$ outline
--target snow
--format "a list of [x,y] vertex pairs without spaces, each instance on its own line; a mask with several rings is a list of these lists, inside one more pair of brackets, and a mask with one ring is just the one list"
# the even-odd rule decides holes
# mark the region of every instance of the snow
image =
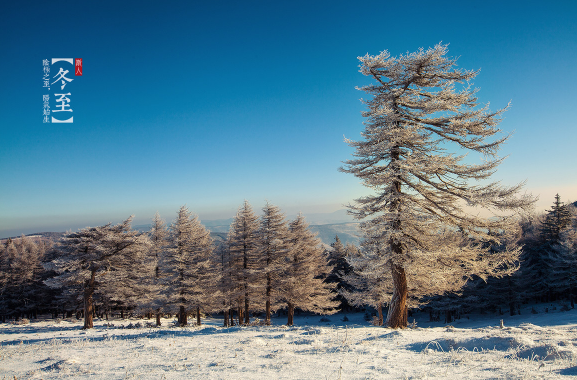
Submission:
[[[82,321],[71,320],[34,322],[24,325],[0,324],[0,378],[13,379],[171,379],[224,379],[235,378],[258,379],[427,379],[431,378],[476,379],[494,378],[535,379],[563,378],[577,375],[577,310],[564,311],[554,306],[534,305],[539,314],[531,314],[529,305],[520,316],[478,315],[460,319],[449,325],[438,322],[427,323],[428,315],[416,314],[417,328],[398,330],[372,326],[364,320],[362,313],[346,314],[348,321],[343,323],[345,314],[341,313],[327,317],[329,322],[320,322],[321,316],[295,316],[296,327],[285,327],[286,318],[273,318],[273,326],[221,327],[222,318],[207,318],[201,327],[174,327],[173,320],[164,319],[162,328],[146,327],[153,320],[96,320],[94,329],[81,331]],[[504,328],[500,328],[500,318],[504,323]]]

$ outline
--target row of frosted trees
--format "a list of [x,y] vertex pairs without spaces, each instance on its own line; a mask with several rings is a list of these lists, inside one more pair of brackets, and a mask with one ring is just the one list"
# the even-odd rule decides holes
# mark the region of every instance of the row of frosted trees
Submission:
[[[8,239],[0,248],[0,313],[4,319],[7,315],[35,318],[38,311],[57,310],[70,312],[78,309],[80,300],[88,327],[94,314],[102,315],[112,310],[156,314],[158,324],[163,313],[177,313],[181,325],[187,324],[187,317],[192,310],[200,323],[201,312],[223,312],[226,326],[235,323],[250,323],[251,312],[264,312],[266,324],[270,323],[270,314],[280,308],[288,310],[290,325],[295,307],[318,312],[332,312],[337,301],[342,310],[372,305],[378,313],[378,324],[383,324],[383,308],[388,306],[393,289],[391,279],[380,275],[373,256],[379,254],[378,247],[343,245],[337,237],[329,252],[323,253],[318,240],[308,230],[302,216],[288,223],[276,206],[266,205],[259,220],[246,202],[239,210],[226,240],[215,243],[200,222],[183,207],[169,228],[157,214],[150,232],[143,234],[130,230],[130,219],[120,224],[85,229],[66,235],[54,248],[49,241],[23,236],[17,239]],[[520,222],[521,235],[516,237],[523,245],[518,272],[501,278],[472,278],[462,292],[436,296],[430,284],[413,281],[410,307],[423,307],[431,312],[431,318],[438,318],[443,312],[447,322],[459,314],[473,310],[493,312],[507,307],[511,316],[520,312],[520,303],[568,300],[573,308],[577,292],[577,213],[572,205],[564,204],[557,195],[554,204],[546,214],[523,218]],[[497,253],[503,247],[493,243],[489,248]]]
[[157,325],[163,313],[176,313],[181,327],[188,324],[187,318],[193,311],[200,325],[201,312],[224,312],[224,326],[235,324],[233,316],[235,312],[239,324],[249,324],[251,313],[264,311],[266,324],[271,324],[271,314],[280,308],[288,309],[288,324],[292,326],[295,307],[305,311],[324,313],[335,312],[335,283],[324,281],[331,270],[321,243],[309,229],[302,215],[288,223],[278,207],[268,204],[263,208],[263,215],[259,218],[246,201],[236,214],[225,241],[216,245],[209,232],[185,206],[181,207],[174,222],[168,227],[157,213],[154,218],[151,230],[147,235],[130,229],[131,218],[119,224],[88,228],[66,235],[56,246],[57,254],[48,267],[56,274],[44,282],[51,287],[63,290],[61,298],[75,304],[79,299],[83,302],[84,328],[92,328],[96,305],[101,312],[118,307],[156,315]]

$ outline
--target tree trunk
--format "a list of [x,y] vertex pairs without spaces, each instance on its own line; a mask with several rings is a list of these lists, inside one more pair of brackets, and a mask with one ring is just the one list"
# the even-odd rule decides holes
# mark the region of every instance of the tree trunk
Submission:
[[160,310],[161,309],[157,309],[156,314],[156,326],[161,326],[161,318],[162,314]]
[[393,293],[389,307],[387,317],[387,326],[394,328],[407,328],[407,306],[406,306],[408,291],[407,282],[404,268],[393,264],[392,268],[393,286],[394,286]]
[[201,324],[200,309],[198,305],[196,308],[196,313],[197,325],[200,326],[201,326]]
[[382,326],[383,324],[383,317],[382,306],[382,302],[379,302],[377,310],[378,312],[378,326]]
[[241,306],[239,306],[238,309],[238,324],[239,326],[242,325],[243,321],[243,310]]
[[224,322],[223,327],[229,327],[229,313],[228,309],[225,309],[224,312]]
[[230,316],[230,326],[235,326],[234,317],[234,310],[232,307],[229,312]]
[[250,324],[249,304],[248,292],[247,294],[246,294],[245,295],[245,311],[244,309],[245,315],[244,313],[245,320],[245,324],[248,325]]
[[187,314],[183,305],[180,306],[179,315],[179,325],[182,327],[187,325]]
[[95,285],[95,270],[91,270],[91,278],[85,282],[84,295],[84,325],[83,329],[88,329],[93,328],[93,314],[94,308],[92,294],[93,296]]
[[294,311],[294,304],[289,302],[288,303],[288,317],[287,326],[291,326],[293,325]]
[[266,298],[266,302],[265,311],[266,309],[265,325],[271,325],[271,300],[270,302],[271,296],[271,292],[272,288],[271,283],[271,277],[270,273],[268,274],[267,275],[267,279]]
[[445,311],[445,323],[451,323],[453,321],[452,318],[451,310],[447,309]]
[[[406,305],[408,290],[406,277],[404,269],[400,263],[393,261],[391,268],[393,280],[393,292],[387,316],[387,325],[392,328],[403,328],[407,327],[407,309]],[[394,146],[391,150],[391,167],[393,171],[397,173],[392,185],[394,198],[391,203],[389,211],[398,215],[391,225],[394,232],[401,232],[402,228],[400,216],[402,213],[402,204],[401,202],[402,190],[401,186],[402,182],[402,178],[400,174],[400,150],[399,146]],[[391,238],[390,246],[393,256],[402,262],[403,258],[403,248],[400,242]],[[401,128],[398,124],[396,128]]]

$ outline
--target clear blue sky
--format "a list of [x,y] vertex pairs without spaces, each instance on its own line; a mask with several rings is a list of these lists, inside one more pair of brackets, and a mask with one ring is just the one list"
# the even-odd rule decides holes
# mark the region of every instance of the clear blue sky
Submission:
[[[527,179],[527,190],[541,197],[539,208],[549,207],[558,191],[564,200],[577,200],[577,135],[574,115],[577,108],[577,1],[424,1],[402,2],[380,1],[249,1],[115,2],[40,1],[2,2],[0,6],[0,42],[1,60],[0,237],[40,231],[60,231],[121,220],[135,213],[135,224],[147,223],[157,210],[169,222],[183,203],[205,220],[231,217],[246,198],[258,211],[267,199],[291,214],[298,212],[332,212],[367,192],[353,176],[336,171],[343,161],[351,157],[352,150],[343,141],[343,136],[358,140],[362,125],[360,93],[355,87],[369,82],[358,71],[357,56],[388,50],[394,55],[449,42],[449,56],[459,56],[459,67],[482,70],[475,82],[481,102],[491,102],[492,110],[513,102],[500,128],[516,133],[501,153],[509,156],[495,177],[510,185]],[[83,77],[76,77],[72,88],[74,124],[42,124],[42,59],[61,58],[83,58]]]

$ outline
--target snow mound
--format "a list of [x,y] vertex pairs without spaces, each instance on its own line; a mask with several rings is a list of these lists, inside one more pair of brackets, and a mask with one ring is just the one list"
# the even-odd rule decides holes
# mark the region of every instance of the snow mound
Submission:
[[316,340],[312,339],[298,339],[294,341],[293,340],[293,344],[298,345],[309,345],[313,344]]
[[577,357],[576,353],[572,351],[566,349],[562,349],[554,345],[546,344],[542,345],[533,347],[522,347],[515,355],[516,357],[521,359],[536,360],[549,361],[558,359],[572,361],[576,359]]
[[494,350],[499,351],[506,351],[517,348],[530,342],[515,337],[485,336],[485,337],[456,340],[458,339],[441,339],[428,342],[420,342],[409,345],[409,348],[415,351],[423,351],[427,352],[428,350],[445,352],[453,350],[482,351]]

